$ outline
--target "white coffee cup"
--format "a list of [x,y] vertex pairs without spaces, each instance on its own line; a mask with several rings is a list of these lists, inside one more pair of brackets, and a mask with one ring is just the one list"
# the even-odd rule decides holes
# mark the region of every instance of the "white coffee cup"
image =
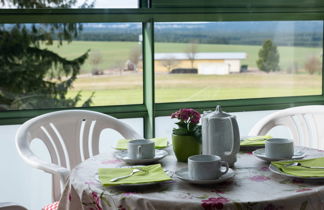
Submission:
[[294,154],[294,150],[293,141],[289,139],[283,138],[273,138],[265,141],[265,156],[269,158],[276,159],[291,159]]
[[135,140],[130,140],[128,143],[128,158],[133,159],[151,159],[155,157],[155,144],[153,141],[145,139],[139,139]]
[[[227,172],[229,168],[228,164],[226,161],[222,161],[220,157],[216,155],[193,155],[195,156],[190,156],[188,159],[188,168],[189,176],[191,179],[198,180],[214,180],[218,178]],[[222,170],[222,166],[224,166],[226,170]]]

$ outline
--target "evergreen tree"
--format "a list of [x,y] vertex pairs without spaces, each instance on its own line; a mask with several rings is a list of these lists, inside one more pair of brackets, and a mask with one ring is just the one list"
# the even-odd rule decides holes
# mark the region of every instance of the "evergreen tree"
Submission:
[[[73,98],[67,98],[66,94],[79,73],[81,65],[87,60],[88,52],[84,52],[81,56],[70,60],[63,57],[54,52],[47,49],[41,48],[41,44],[53,45],[53,39],[59,40],[58,45],[62,45],[64,41],[72,41],[82,29],[82,24],[66,23],[59,23],[55,24],[0,24],[0,108],[5,110],[10,109],[28,109],[43,108],[66,107],[74,107],[81,99],[80,92]],[[22,9],[27,8],[69,8],[75,4],[77,0],[48,0],[44,1],[38,0],[34,1],[26,0],[0,0],[3,5]],[[92,96],[83,103],[83,106],[90,106]],[[85,3],[81,7],[87,7],[92,5]]]
[[259,51],[259,58],[257,61],[257,65],[259,69],[268,73],[271,71],[278,71],[279,69],[279,53],[275,44],[273,44],[271,40],[266,40],[263,44],[262,48]]

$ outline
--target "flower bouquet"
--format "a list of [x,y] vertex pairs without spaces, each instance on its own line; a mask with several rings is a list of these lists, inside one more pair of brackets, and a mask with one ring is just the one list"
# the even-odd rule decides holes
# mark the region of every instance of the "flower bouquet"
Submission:
[[173,149],[178,161],[187,162],[188,157],[192,155],[201,154],[201,125],[199,125],[200,117],[200,113],[193,109],[181,109],[176,112],[172,113],[171,118],[180,120],[176,123],[179,128],[174,128],[172,137]]

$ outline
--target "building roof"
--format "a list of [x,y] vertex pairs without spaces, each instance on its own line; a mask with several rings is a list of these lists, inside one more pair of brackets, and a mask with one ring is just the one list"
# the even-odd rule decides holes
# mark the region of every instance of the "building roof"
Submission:
[[[245,52],[234,52],[226,53],[228,52],[224,53],[196,53],[194,59],[197,60],[210,60],[210,59],[214,60],[221,59],[246,59],[247,55]],[[163,60],[173,58],[171,59],[180,60],[188,60],[188,54],[184,53],[155,53],[155,60]]]

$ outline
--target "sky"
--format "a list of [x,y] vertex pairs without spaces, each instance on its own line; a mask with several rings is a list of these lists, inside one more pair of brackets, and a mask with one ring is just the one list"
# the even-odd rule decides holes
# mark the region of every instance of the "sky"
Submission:
[[[95,0],[95,8],[137,8],[138,6],[138,0]],[[15,8],[9,4],[8,1],[4,1],[5,4],[0,4],[0,8]],[[86,1],[84,0],[78,0],[77,6],[78,5],[79,5]],[[87,0],[90,2],[93,0]]]
[[[137,8],[138,6],[138,0],[96,0],[95,7],[96,8]],[[79,0],[79,2],[82,2],[84,0]]]

